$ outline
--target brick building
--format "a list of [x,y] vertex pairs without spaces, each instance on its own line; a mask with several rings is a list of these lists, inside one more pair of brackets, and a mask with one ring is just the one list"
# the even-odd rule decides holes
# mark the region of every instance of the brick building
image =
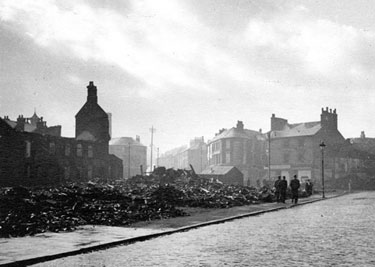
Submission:
[[[352,166],[361,164],[361,156],[356,154],[352,146],[347,142],[338,129],[338,116],[335,109],[322,109],[319,121],[290,124],[286,119],[279,118],[272,114],[271,121],[271,131],[267,134],[270,147],[269,151],[270,171],[270,175],[271,179],[275,179],[278,175],[285,176],[289,181],[293,175],[298,175],[299,179],[303,182],[307,179],[311,179],[314,183],[321,184],[322,152],[320,144],[323,141],[326,146],[324,148],[324,170],[325,179],[336,179],[345,175]],[[264,169],[268,171],[268,164]]]
[[108,116],[97,103],[96,87],[91,81],[88,88],[88,100],[76,116],[76,138],[61,137],[61,126],[48,127],[45,122],[35,114],[30,118],[18,117],[17,121],[11,121],[8,117],[0,118],[0,186],[12,186],[23,185],[27,186],[42,185],[49,185],[71,181],[86,181],[94,178],[107,179],[117,179],[122,177],[122,160],[108,153],[109,129]]
[[147,165],[147,146],[140,144],[140,137],[136,135],[136,139],[131,138],[133,137],[129,137],[111,138],[109,145],[109,153],[113,154],[122,159],[123,167],[123,178],[127,179],[134,176],[138,174],[142,175],[142,172],[146,171]]
[[244,177],[244,183],[247,185],[256,185],[258,180],[264,176],[264,167],[266,158],[265,155],[265,147],[266,143],[264,134],[260,131],[256,131],[245,129],[242,121],[238,121],[236,126],[229,129],[222,129],[213,139],[208,142],[208,169],[214,166],[220,165],[221,166],[234,166],[242,172]]

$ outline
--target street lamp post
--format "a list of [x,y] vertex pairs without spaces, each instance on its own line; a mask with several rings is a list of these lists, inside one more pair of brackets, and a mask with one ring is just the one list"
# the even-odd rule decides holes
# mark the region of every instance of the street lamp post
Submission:
[[128,144],[128,179],[130,179],[131,173],[130,168],[131,168],[130,164],[131,166],[131,150],[130,141]]
[[271,132],[272,131],[268,132],[268,179],[270,182],[271,178]]
[[322,165],[321,167],[322,171],[322,198],[325,198],[324,180],[324,150],[326,146],[324,142],[325,141],[321,141],[320,145],[318,146],[320,146],[322,157],[321,155]]

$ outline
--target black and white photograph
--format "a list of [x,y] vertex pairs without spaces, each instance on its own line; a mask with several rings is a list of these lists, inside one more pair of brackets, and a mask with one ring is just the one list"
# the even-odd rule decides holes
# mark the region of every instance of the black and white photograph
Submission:
[[62,0],[0,0],[0,266],[91,266],[98,267],[135,266],[317,266],[375,266],[375,1],[369,0]]

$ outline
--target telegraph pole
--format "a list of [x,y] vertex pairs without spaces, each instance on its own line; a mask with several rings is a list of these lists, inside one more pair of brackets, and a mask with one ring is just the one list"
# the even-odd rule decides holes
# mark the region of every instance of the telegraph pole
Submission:
[[159,146],[157,149],[157,158],[156,167],[159,167]]
[[153,158],[153,135],[155,131],[156,133],[156,129],[152,126],[152,128],[150,128],[151,136],[151,142],[150,149],[151,147],[150,163],[150,172],[154,171],[153,170],[153,166],[152,164]]

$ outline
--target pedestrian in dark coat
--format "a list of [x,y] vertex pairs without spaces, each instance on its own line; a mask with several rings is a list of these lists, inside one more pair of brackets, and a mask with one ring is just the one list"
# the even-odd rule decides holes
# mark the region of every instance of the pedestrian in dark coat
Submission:
[[275,191],[276,201],[279,202],[280,202],[280,188],[281,176],[278,176],[278,179],[275,181],[274,185]]
[[292,203],[297,204],[298,202],[298,190],[300,187],[300,182],[297,178],[297,175],[294,175],[294,179],[290,182],[291,191],[292,195]]
[[283,178],[279,183],[280,195],[280,201],[283,203],[285,203],[286,196],[287,184],[286,178],[284,175]]
[[312,194],[312,184],[310,180],[307,180],[305,186],[305,190],[308,196],[311,196]]

